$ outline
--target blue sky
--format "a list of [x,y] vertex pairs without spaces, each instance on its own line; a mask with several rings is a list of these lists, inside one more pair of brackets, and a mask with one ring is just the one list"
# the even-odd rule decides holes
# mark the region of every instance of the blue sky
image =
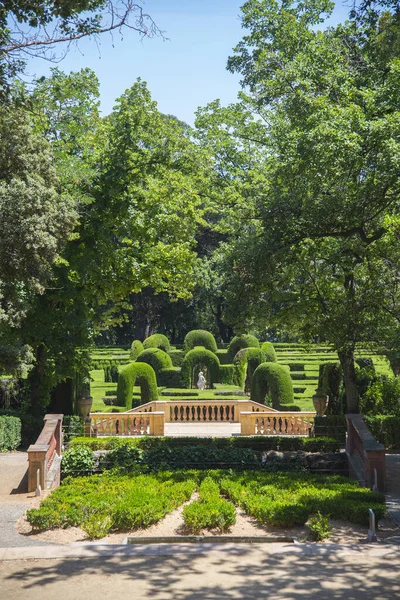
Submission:
[[[226,71],[226,61],[233,48],[243,36],[240,21],[240,7],[245,0],[147,0],[145,8],[169,39],[165,41],[157,38],[141,40],[135,32],[126,29],[122,37],[117,33],[112,37],[108,34],[103,35],[98,46],[91,40],[82,40],[77,48],[73,48],[59,66],[64,72],[75,71],[89,66],[99,77],[101,89],[101,108],[103,115],[110,113],[116,99],[139,77],[147,82],[153,98],[158,102],[160,110],[193,124],[195,109],[219,97],[224,105],[235,100],[239,87],[239,77]],[[39,59],[28,63],[28,74],[39,76],[48,74],[51,65]],[[344,20],[349,9],[338,3],[332,21]]]

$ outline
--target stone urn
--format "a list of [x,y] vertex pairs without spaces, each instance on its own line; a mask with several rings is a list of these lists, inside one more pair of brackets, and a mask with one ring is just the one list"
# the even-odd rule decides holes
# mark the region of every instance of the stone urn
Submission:
[[90,416],[90,412],[93,402],[93,398],[90,396],[81,396],[81,397],[77,399],[77,401],[76,405],[78,414],[85,420],[86,420],[86,418]]
[[328,406],[329,400],[329,395],[325,394],[322,388],[317,388],[315,393],[312,398],[314,407],[318,416],[323,416]]

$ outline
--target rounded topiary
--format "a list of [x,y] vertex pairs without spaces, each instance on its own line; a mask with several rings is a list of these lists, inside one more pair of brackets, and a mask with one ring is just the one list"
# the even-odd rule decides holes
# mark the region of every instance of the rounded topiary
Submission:
[[217,353],[217,345],[214,336],[209,332],[205,330],[191,330],[185,337],[183,348],[185,354],[197,346],[202,346],[213,353]]
[[131,345],[130,358],[131,361],[135,361],[138,356],[144,349],[142,342],[138,340],[134,340]]
[[155,371],[150,365],[145,363],[133,362],[121,370],[119,376],[117,390],[117,399],[116,404],[119,406],[125,406],[127,410],[132,409],[133,388],[136,384],[141,386],[141,404],[153,401],[158,400],[158,391]]
[[290,371],[288,367],[277,363],[271,363],[265,362],[258,366],[253,375],[251,389],[251,399],[257,402],[266,403],[266,396],[268,396],[267,406],[272,404],[273,408],[279,410],[284,405],[293,404],[294,400],[292,380],[290,375]]
[[264,354],[265,354],[266,358],[266,362],[277,362],[277,360],[275,350],[273,344],[270,342],[265,342],[261,345],[261,349]]
[[243,348],[236,353],[233,363],[234,367],[233,383],[242,389],[246,386],[246,391],[250,391],[252,377],[257,367],[266,360],[265,355],[260,348]]
[[168,354],[159,348],[149,348],[142,351],[137,357],[136,362],[146,363],[152,366],[157,375],[162,369],[168,369],[173,367],[171,358]]
[[234,337],[231,341],[229,345],[227,353],[230,361],[232,363],[235,356],[239,350],[250,347],[259,348],[260,346],[258,339],[254,336],[249,334],[243,334]]
[[208,381],[210,388],[213,388],[215,383],[218,382],[220,365],[218,357],[212,352],[204,347],[197,347],[187,353],[182,363],[181,372],[182,387],[191,388],[194,382],[194,371],[196,367],[203,367],[207,369]]
[[170,343],[168,339],[165,335],[161,334],[153,334],[147,338],[143,343],[144,349],[155,348],[159,348],[165,352],[168,352],[170,349]]

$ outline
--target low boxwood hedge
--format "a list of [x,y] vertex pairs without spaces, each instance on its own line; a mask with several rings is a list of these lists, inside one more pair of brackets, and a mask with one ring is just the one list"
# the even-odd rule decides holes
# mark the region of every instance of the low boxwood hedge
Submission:
[[365,416],[364,419],[366,424],[378,442],[382,443],[386,449],[393,450],[400,450],[400,416],[382,415],[375,415],[373,416]]
[[20,418],[13,416],[0,416],[0,452],[11,451],[16,449],[20,446],[21,442],[21,422]]

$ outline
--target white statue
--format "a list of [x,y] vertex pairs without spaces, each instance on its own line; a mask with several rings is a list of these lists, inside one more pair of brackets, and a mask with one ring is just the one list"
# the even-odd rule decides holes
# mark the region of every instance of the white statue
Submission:
[[206,380],[202,371],[200,371],[199,374],[197,385],[198,389],[202,391],[205,389],[206,381]]

